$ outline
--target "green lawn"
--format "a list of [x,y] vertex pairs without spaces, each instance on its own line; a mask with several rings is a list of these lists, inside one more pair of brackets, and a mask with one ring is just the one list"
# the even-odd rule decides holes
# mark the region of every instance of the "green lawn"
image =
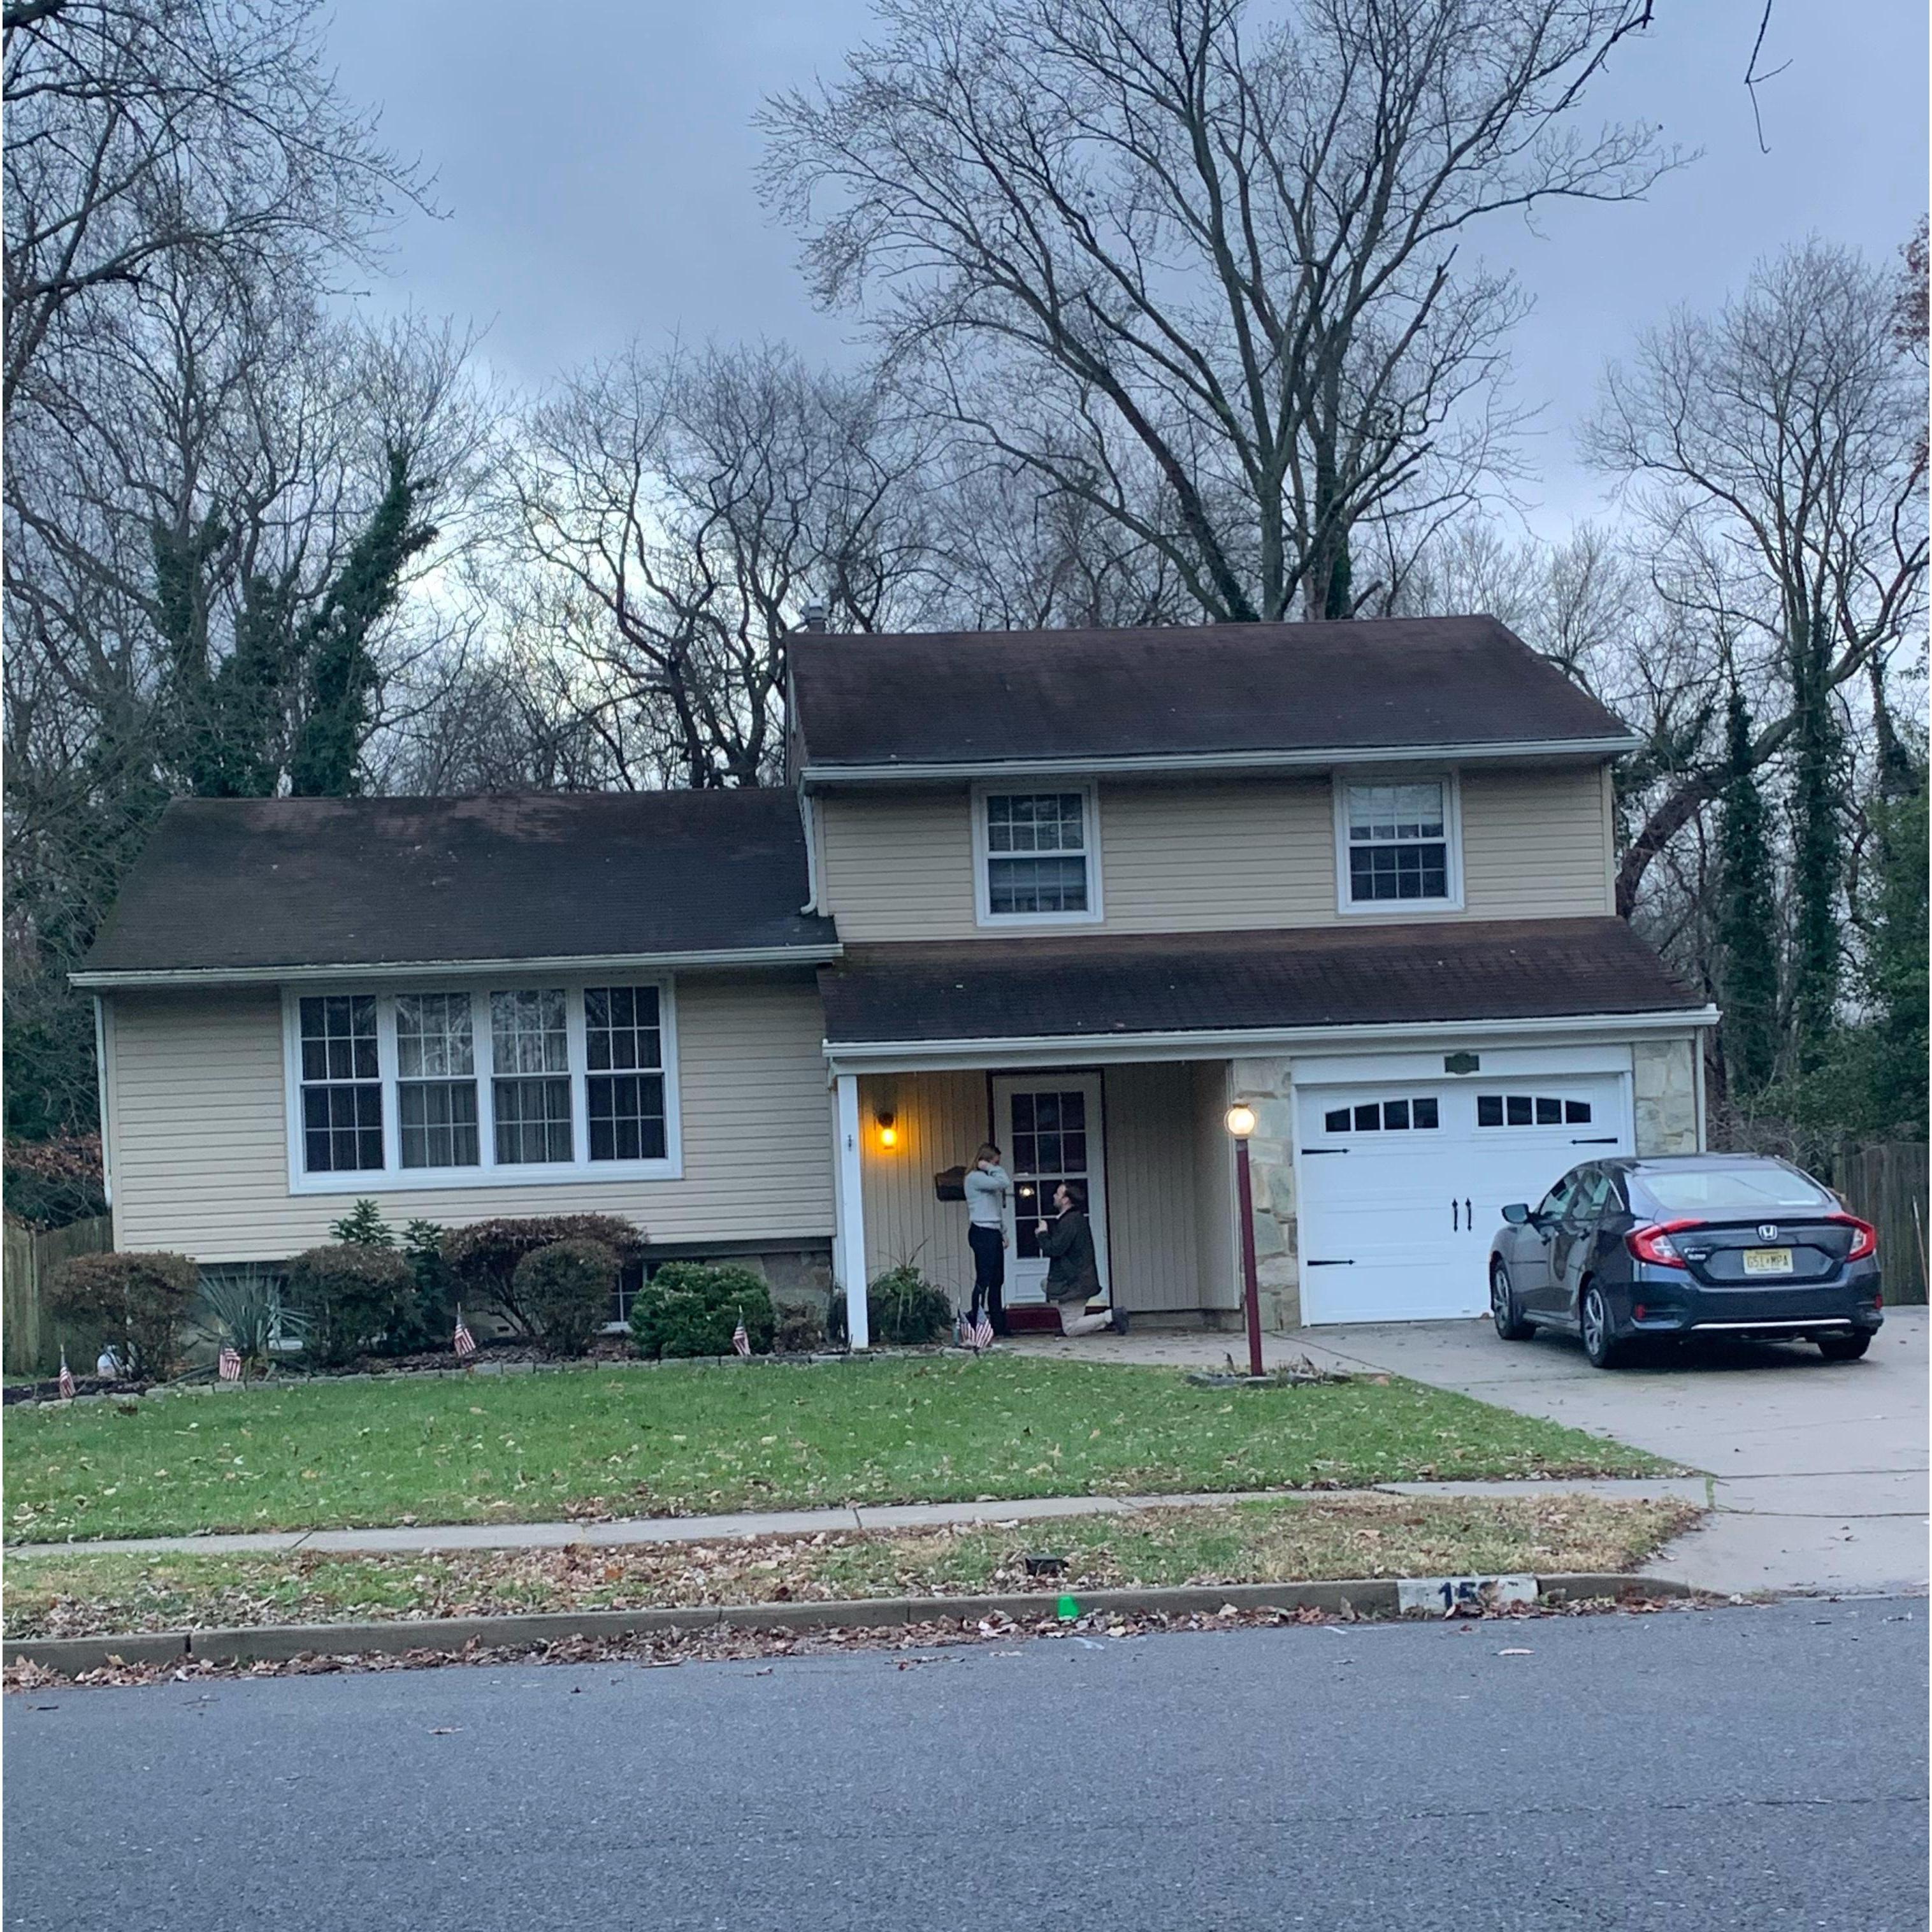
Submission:
[[[1688,1504],[1561,1496],[1508,1498],[1316,1498],[958,1529],[764,1538],[695,1545],[380,1555],[132,1554],[61,1550],[8,1564],[4,1582],[4,1631],[8,1638],[644,1606],[1034,1591],[1046,1594],[1114,1587],[1447,1574],[1621,1571],[1636,1567],[1699,1514]],[[1045,1549],[1067,1558],[1064,1576],[1029,1579],[1022,1557]]]
[[1402,1478],[1652,1474],[1664,1466],[1645,1454],[1560,1426],[1398,1380],[1231,1392],[1193,1387],[1177,1371],[994,1358],[889,1360],[810,1367],[677,1366],[651,1370],[309,1384],[135,1403],[13,1408],[4,1418],[7,1540],[15,1543],[237,1530],[691,1514],[747,1509],[1089,1493],[1345,1486]]

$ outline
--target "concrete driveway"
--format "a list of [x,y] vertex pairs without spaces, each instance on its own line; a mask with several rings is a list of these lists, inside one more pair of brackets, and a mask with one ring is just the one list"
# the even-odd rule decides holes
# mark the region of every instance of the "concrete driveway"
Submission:
[[1546,1334],[1517,1345],[1500,1342],[1486,1320],[1310,1329],[1271,1341],[1270,1354],[1299,1351],[1319,1361],[1384,1370],[1613,1438],[1713,1476],[1717,1514],[1652,1566],[1652,1572],[1728,1594],[1767,1590],[1853,1594],[1924,1590],[1928,1578],[1928,1322],[1925,1307],[1891,1310],[1870,1354],[1860,1363],[1827,1365],[1814,1348],[1796,1345],[1714,1345],[1607,1373],[1590,1367],[1574,1341]]

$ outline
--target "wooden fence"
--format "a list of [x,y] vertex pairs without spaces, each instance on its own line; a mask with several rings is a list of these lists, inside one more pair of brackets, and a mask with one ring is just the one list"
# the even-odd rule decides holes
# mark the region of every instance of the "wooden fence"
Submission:
[[1829,1178],[1854,1212],[1874,1224],[1879,1231],[1879,1254],[1886,1299],[1892,1304],[1923,1304],[1928,1300],[1928,1152],[1926,1143],[1888,1142],[1863,1146],[1844,1145],[1832,1159]]
[[[43,1315],[41,1284],[54,1265],[74,1256],[110,1251],[113,1244],[112,1216],[104,1216],[40,1233],[8,1221],[4,1228],[4,1268],[0,1268],[0,1360],[10,1376],[50,1375],[57,1370],[59,1338],[53,1323]],[[92,1372],[92,1358],[86,1364],[73,1364],[77,1372]]]

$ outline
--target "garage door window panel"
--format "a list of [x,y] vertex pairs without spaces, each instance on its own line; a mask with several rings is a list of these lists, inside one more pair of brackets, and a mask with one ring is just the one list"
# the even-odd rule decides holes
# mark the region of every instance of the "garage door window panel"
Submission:
[[1440,1128],[1439,1104],[1434,1096],[1418,1096],[1357,1104],[1324,1112],[1324,1128],[1329,1133],[1428,1131]]
[[1592,1124],[1593,1103],[1560,1096],[1515,1094],[1508,1095],[1480,1094],[1477,1096],[1477,1124],[1479,1128],[1570,1126]]

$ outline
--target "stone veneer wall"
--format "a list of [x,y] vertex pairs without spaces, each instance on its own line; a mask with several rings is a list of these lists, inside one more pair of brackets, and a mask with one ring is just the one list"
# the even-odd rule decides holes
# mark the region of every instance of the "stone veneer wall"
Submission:
[[1237,1058],[1232,1062],[1232,1098],[1254,1108],[1257,1126],[1249,1143],[1253,1198],[1255,1234],[1262,1319],[1264,1329],[1275,1333],[1298,1325],[1300,1316],[1300,1286],[1290,1061],[1284,1057]]
[[1639,1042],[1634,1045],[1635,1150],[1640,1156],[1699,1152],[1700,1149],[1695,1060],[1698,1042],[1694,1039]]

